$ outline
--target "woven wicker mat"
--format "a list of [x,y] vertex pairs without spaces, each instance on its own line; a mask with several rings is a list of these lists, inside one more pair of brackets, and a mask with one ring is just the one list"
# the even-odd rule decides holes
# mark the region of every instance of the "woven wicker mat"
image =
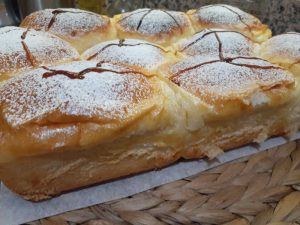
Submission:
[[244,225],[250,224],[257,225],[269,225],[300,224],[300,142],[291,142],[282,146],[248,157],[231,162],[189,178],[184,179],[123,199],[102,204],[29,223],[33,225],[75,225],[79,224],[90,225],[132,224],[136,225],[145,224],[155,225],[170,224],[201,224],[206,225],[211,224]]

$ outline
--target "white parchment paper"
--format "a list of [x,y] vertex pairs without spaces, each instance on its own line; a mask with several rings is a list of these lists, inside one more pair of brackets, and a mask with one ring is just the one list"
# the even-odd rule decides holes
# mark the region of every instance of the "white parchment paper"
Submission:
[[[12,225],[19,224],[47,217],[68,211],[74,210],[117,199],[126,197],[176,180],[191,176],[208,169],[242,157],[251,155],[270,148],[287,143],[289,140],[282,137],[275,137],[277,138],[272,138],[259,145],[251,145],[226,152],[212,161],[204,160],[197,160],[184,162],[180,162],[165,168],[158,171],[153,171],[123,179],[65,194],[56,198],[40,203],[32,203],[24,200],[8,190],[5,186],[0,184],[0,225]],[[298,132],[291,140],[300,139],[300,132]]]

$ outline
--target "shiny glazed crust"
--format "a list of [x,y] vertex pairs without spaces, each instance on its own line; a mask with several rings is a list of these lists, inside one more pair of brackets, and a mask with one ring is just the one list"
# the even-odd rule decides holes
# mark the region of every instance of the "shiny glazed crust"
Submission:
[[[180,159],[213,158],[224,151],[254,142],[259,143],[272,136],[279,135],[291,135],[300,128],[300,97],[299,78],[293,69],[280,53],[275,53],[277,62],[270,59],[265,55],[273,45],[272,40],[259,44],[270,36],[270,30],[256,18],[234,7],[223,5],[213,5],[185,13],[173,11],[142,9],[110,18],[81,10],[69,9],[51,9],[33,13],[22,22],[21,26],[43,30],[37,31],[15,28],[27,32],[26,43],[32,49],[31,54],[40,62],[33,66],[27,66],[17,62],[12,70],[6,65],[11,65],[24,54],[23,38],[16,35],[19,48],[7,48],[10,58],[0,54],[0,62],[4,62],[2,69],[7,69],[13,75],[0,83],[0,178],[7,187],[28,200],[37,201],[44,200],[71,190],[166,166]],[[79,57],[77,51],[69,58],[64,55],[73,49],[70,45],[55,45],[49,53],[42,44],[27,40],[31,33],[39,38],[46,36],[56,37],[62,43],[68,42],[84,54]],[[48,59],[43,57],[56,49],[61,49],[64,54]],[[294,54],[292,50],[287,50],[288,54]]]

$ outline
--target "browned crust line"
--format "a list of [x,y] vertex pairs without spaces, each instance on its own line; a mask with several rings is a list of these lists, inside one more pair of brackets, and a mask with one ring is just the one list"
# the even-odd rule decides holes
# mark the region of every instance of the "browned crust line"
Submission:
[[118,22],[119,23],[128,18],[136,14],[142,13],[150,10],[151,9],[146,9],[141,11],[129,13],[130,14],[120,19]]
[[27,33],[28,33],[30,29],[27,29],[26,31],[22,33],[21,38],[21,43],[26,55],[27,60],[29,61],[32,67],[36,66],[35,65],[35,60],[28,47],[25,41],[26,37],[27,37]]
[[198,10],[198,11],[202,9],[209,8],[217,6],[225,8],[233,13],[238,16],[239,19],[241,23],[243,23],[251,33],[252,30],[251,27],[245,22],[240,14],[224,5],[220,4],[213,4],[215,5],[210,5],[202,7],[199,9]]
[[251,68],[258,69],[281,69],[280,67],[274,66],[263,66],[247,64],[240,63],[242,64],[232,62],[232,61],[240,58],[245,59],[258,59],[263,61],[267,61],[254,57],[242,57],[238,56],[240,57],[229,58],[225,58],[217,60],[214,60],[210,61],[195,65],[179,71],[169,78],[171,79],[171,80],[183,73],[197,68],[201,67],[205,65],[214,63],[219,62],[223,62],[234,65],[239,66]]
[[138,31],[142,24],[142,23],[146,16],[150,14],[153,10],[151,9],[143,15],[140,20],[137,26],[136,30]]
[[194,65],[196,66],[189,67],[185,69],[181,70],[173,75],[173,76],[170,77],[171,80],[174,81],[172,80],[181,74],[188,71],[198,68],[205,65],[217,62],[220,62],[220,60],[213,60],[211,61],[205,62],[200,64]]
[[176,26],[180,29],[181,33],[183,32],[182,28],[179,23],[175,18],[175,17],[171,15],[168,11],[164,10],[160,10],[163,12],[173,19],[173,20],[176,24]]
[[55,22],[58,15],[64,13],[69,13],[78,14],[83,13],[92,15],[96,15],[96,14],[89,12],[83,11],[85,12],[76,12],[64,10],[58,9],[53,11],[52,12],[53,15],[48,25],[47,26],[46,31],[49,31]]
[[233,13],[237,15],[241,23],[242,23],[247,27],[250,32],[251,32],[252,29],[251,28],[243,19],[241,15],[235,11],[226,6],[222,5],[221,6],[221,7],[225,8]]
[[110,72],[118,74],[123,74],[121,75],[128,74],[137,74],[145,76],[144,75],[144,74],[140,72],[131,70],[125,71],[118,71],[96,67],[88,68],[83,70],[79,72],[78,73],[64,70],[53,70],[46,67],[43,67],[44,69],[50,71],[43,74],[43,78],[49,78],[58,75],[62,75],[66,76],[71,79],[84,79],[85,77],[84,75],[91,72],[100,73],[106,72]]
[[[143,21],[147,15],[148,15],[154,10],[152,9],[145,9],[145,10],[137,12],[131,13],[123,18],[122,18],[118,21],[121,22],[126,19],[134,15],[141,13],[145,13],[141,18],[137,25],[136,30],[137,31],[139,30],[143,22]],[[182,32],[183,32],[182,28],[179,23],[168,11],[164,10],[157,10],[160,11],[166,14],[174,21],[176,25],[180,30]]]
[[[235,33],[239,34],[252,41],[250,38],[239,32],[235,31],[226,31],[228,30],[220,31],[211,31],[213,30],[207,29],[209,30],[210,30],[210,31],[204,34],[200,37],[198,38],[194,41],[187,45],[183,48],[178,51],[182,52],[184,51],[188,48],[192,46],[205,37],[211,34],[226,33]],[[203,31],[200,31],[195,34],[202,32]]]
[[219,56],[220,60],[222,60],[223,62],[224,58],[222,48],[222,43],[218,34],[216,33],[214,33],[215,36],[218,42],[219,47],[218,45]]
[[149,43],[145,43],[129,44],[125,44],[125,39],[120,39],[118,44],[115,43],[109,44],[105,46],[98,51],[94,54],[87,58],[87,60],[90,60],[94,58],[99,54],[105,50],[106,49],[112,46],[116,46],[121,47],[125,46],[128,47],[132,47],[142,45],[147,45],[155,47],[166,53],[169,52],[160,47],[156,45]]

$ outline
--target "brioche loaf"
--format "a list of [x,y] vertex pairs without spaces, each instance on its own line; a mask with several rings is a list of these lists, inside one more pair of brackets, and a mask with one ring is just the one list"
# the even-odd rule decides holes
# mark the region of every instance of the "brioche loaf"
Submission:
[[[259,143],[273,135],[291,135],[300,128],[300,101],[299,74],[294,68],[299,61],[299,52],[283,43],[288,41],[298,46],[298,34],[283,34],[267,40],[271,34],[270,29],[253,16],[238,9],[227,5],[210,5],[187,13],[163,10],[142,9],[109,18],[84,11],[72,9],[50,9],[34,13],[26,18],[20,26],[27,28],[0,28],[0,40],[4,40],[8,47],[0,51],[1,73],[2,78],[0,84],[0,178],[6,186],[26,199],[33,201],[44,200],[71,190],[149,170],[160,168],[181,159],[212,158],[226,150],[254,142]],[[5,33],[6,29],[16,32],[13,39]],[[29,50],[31,58],[25,57]]]

